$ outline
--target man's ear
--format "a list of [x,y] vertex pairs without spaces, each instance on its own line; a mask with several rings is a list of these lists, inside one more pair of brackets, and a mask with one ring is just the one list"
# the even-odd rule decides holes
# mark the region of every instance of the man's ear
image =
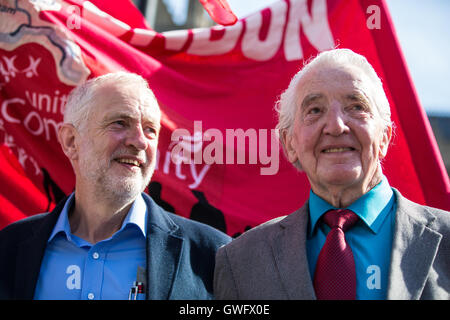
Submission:
[[76,143],[77,131],[75,127],[71,124],[67,123],[62,123],[58,130],[58,139],[63,151],[67,157],[71,160],[76,160],[78,157],[77,147]]
[[288,130],[284,129],[281,133],[282,145],[283,145],[286,156],[289,161],[290,162],[294,164],[298,159],[298,157],[295,149],[293,146],[293,136],[287,133]]
[[393,129],[391,125],[388,125],[384,130],[381,143],[380,144],[379,156],[381,160],[382,159],[386,156],[388,148],[389,145],[392,138]]

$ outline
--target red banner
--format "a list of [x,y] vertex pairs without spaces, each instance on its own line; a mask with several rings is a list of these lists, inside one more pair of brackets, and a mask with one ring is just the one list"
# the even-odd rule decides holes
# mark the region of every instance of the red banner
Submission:
[[[228,27],[218,26],[207,28],[158,33],[150,29],[137,9],[128,1],[16,1],[0,0],[0,213],[0,227],[24,217],[51,209],[58,200],[74,190],[74,176],[70,164],[62,152],[56,138],[56,130],[61,122],[67,95],[72,88],[89,78],[117,70],[127,70],[140,74],[147,79],[160,103],[163,114],[156,170],[148,191],[160,205],[180,215],[205,222],[234,235],[274,217],[290,213],[302,205],[308,197],[309,184],[305,175],[296,171],[283,156],[273,129],[276,123],[275,103],[294,75],[307,59],[321,51],[335,47],[348,48],[367,57],[383,81],[391,107],[396,133],[383,167],[389,182],[411,200],[419,203],[450,210],[450,183],[427,118],[418,100],[395,34],[386,4],[378,0],[292,0],[280,1]],[[191,150],[188,155],[179,150]]]

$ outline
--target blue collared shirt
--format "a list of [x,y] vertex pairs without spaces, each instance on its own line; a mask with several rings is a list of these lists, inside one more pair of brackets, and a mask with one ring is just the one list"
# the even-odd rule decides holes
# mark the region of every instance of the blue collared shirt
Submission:
[[[356,277],[356,298],[363,300],[378,300],[386,298],[390,263],[390,258],[395,221],[396,201],[395,196],[386,178],[383,177],[382,181],[359,199],[347,207],[358,215],[360,219],[352,228],[345,233],[346,239],[352,250],[355,259]],[[310,216],[307,240],[307,254],[310,273],[313,278],[315,267],[319,253],[325,242],[327,234],[330,228],[319,220],[324,213],[332,209],[337,209],[318,196],[311,189],[309,201]]]
[[[74,193],[68,199],[49,238],[43,259],[35,292],[34,299],[55,300],[82,300],[86,299],[91,300],[103,299],[110,300],[124,300],[128,299],[130,289],[136,279],[138,266],[146,268],[146,229],[147,207],[141,195],[133,203],[120,229],[109,238],[99,242],[94,245],[72,234],[69,223],[68,214],[74,201]],[[137,299],[145,299],[144,294],[138,294]]]

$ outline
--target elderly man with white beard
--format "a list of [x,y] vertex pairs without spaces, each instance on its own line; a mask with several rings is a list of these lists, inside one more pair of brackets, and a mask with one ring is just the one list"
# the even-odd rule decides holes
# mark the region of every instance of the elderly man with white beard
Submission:
[[280,217],[252,229],[218,251],[216,259],[214,294],[219,299],[388,299],[450,299],[450,216],[449,212],[413,203],[391,186],[382,171],[382,161],[386,156],[392,135],[392,128],[390,108],[380,80],[372,67],[364,57],[347,49],[337,49],[320,53],[298,72],[282,95],[278,105],[280,138],[287,158],[295,167],[305,173],[311,185],[310,197],[304,206],[288,216]]
[[62,124],[59,129],[58,137],[64,153],[71,162],[76,178],[75,191],[57,205],[52,212],[33,216],[13,224],[0,231],[0,299],[10,299],[211,299],[215,252],[220,246],[230,241],[228,236],[209,226],[166,212],[143,192],[151,179],[155,166],[161,114],[157,101],[145,80],[136,74],[124,72],[117,72],[91,79],[73,90],[68,99]]

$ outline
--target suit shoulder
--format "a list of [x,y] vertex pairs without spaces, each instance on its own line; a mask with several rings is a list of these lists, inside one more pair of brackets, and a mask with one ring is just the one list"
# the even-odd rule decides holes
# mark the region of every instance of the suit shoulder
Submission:
[[33,215],[17,221],[10,224],[1,230],[0,231],[0,242],[4,243],[3,242],[8,240],[12,241],[17,242],[22,236],[27,235],[39,225],[40,225],[44,218],[48,216],[50,212],[45,212],[47,213],[42,213]]
[[245,251],[255,247],[256,246],[265,246],[266,239],[271,236],[275,233],[280,231],[280,223],[288,216],[281,216],[263,223],[247,231],[235,239],[225,247],[228,252],[235,251]]
[[163,230],[173,232],[173,235],[194,242],[201,243],[201,245],[215,247],[215,249],[232,240],[231,237],[217,229],[205,224],[186,218],[166,210],[157,204],[149,195],[142,193],[142,196],[148,207],[151,210],[154,220],[149,223],[158,228],[162,228]]
[[13,232],[19,229],[32,227],[35,225],[40,223],[43,219],[49,215],[49,212],[44,212],[46,213],[41,213],[30,216],[14,222],[8,225],[0,231],[0,234]]
[[403,196],[399,191],[394,189],[397,195],[397,199],[399,207],[401,206],[402,210],[415,219],[425,224],[435,230],[444,234],[449,235],[450,231],[450,212],[437,208],[419,204],[412,201]]
[[428,210],[436,217],[436,219],[433,224],[433,226],[436,226],[437,230],[438,230],[447,236],[447,237],[450,236],[450,212],[441,209],[430,207],[424,207]]
[[221,246],[231,241],[231,237],[221,231],[206,224],[183,217],[170,212],[166,212],[169,216],[179,227],[184,237],[188,238],[194,241],[208,242],[217,246]]

